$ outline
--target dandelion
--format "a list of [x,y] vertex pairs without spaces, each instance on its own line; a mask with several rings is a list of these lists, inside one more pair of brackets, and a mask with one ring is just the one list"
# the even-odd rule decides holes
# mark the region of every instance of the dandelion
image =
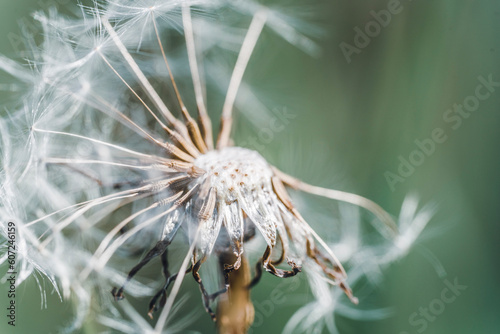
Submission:
[[[2,215],[21,223],[19,254],[26,276],[36,271],[49,278],[57,292],[67,299],[73,293],[79,297],[79,315],[69,331],[80,327],[91,302],[90,292],[112,284],[112,299],[121,300],[127,295],[152,296],[146,314],[157,319],[153,328],[125,301],[113,302],[110,295],[99,294],[104,308],[110,308],[111,315],[101,315],[99,322],[123,332],[182,330],[168,321],[175,312],[175,301],[186,276],[191,275],[199,285],[203,306],[221,333],[246,333],[255,318],[250,294],[264,271],[282,279],[300,274],[304,268],[313,285],[323,292],[317,295],[329,296],[330,286],[344,292],[354,304],[359,303],[347,281],[347,272],[326,241],[307,223],[289,196],[290,189],[353,204],[371,212],[377,219],[376,226],[389,240],[396,240],[406,251],[428,219],[423,217],[411,236],[398,238],[398,228],[391,216],[375,203],[358,195],[311,185],[283,172],[269,163],[256,151],[236,146],[231,139],[235,103],[248,64],[262,32],[266,27],[308,52],[316,53],[317,47],[301,30],[300,20],[290,20],[277,10],[252,2],[227,3],[223,1],[112,1],[93,8],[82,7],[81,19],[62,18],[53,12],[36,16],[44,31],[44,42],[30,63],[31,72],[7,61],[1,65],[5,71],[26,81],[24,84],[32,87],[20,111],[3,120],[1,126],[17,124],[18,127],[3,131]],[[220,129],[214,132],[207,105],[206,81],[203,56],[208,64],[216,48],[238,49],[237,58],[228,81],[220,118]],[[145,266],[159,256],[162,277],[154,289],[140,283],[133,278]],[[213,16],[228,11],[235,16],[250,19],[243,35],[240,29],[225,26],[231,22],[217,21]],[[218,289],[212,291],[202,273],[214,257],[218,264],[214,267],[222,281]],[[255,265],[250,264],[247,244],[261,237],[264,241]],[[188,250],[178,263],[168,254],[173,244],[187,242]],[[131,253],[146,254],[134,265],[128,259]],[[23,146],[23,153],[14,159],[11,147]],[[126,274],[117,268],[132,267]],[[15,137],[23,144],[9,142]],[[122,315],[130,320],[117,320]]]

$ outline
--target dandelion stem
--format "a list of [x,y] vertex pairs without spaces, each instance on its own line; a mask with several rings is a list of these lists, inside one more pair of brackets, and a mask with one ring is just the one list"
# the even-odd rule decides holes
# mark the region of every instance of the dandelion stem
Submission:
[[[248,328],[250,327],[254,320],[255,311],[250,296],[250,290],[248,287],[251,281],[250,268],[248,261],[245,256],[241,256],[241,264],[238,270],[233,271],[228,274],[228,292],[220,296],[217,308],[217,325],[219,334],[231,334],[236,333],[240,334],[247,333]],[[238,258],[233,254],[227,253],[221,255],[219,259],[222,270],[225,263],[234,263]]]

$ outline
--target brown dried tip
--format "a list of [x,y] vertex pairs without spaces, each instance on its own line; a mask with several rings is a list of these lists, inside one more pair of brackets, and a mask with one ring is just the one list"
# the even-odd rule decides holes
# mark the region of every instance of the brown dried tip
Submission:
[[118,289],[115,287],[114,286],[111,292],[116,302],[117,301],[124,299],[123,290],[122,288]]
[[344,284],[344,282],[341,282],[339,286],[345,293],[352,303],[356,305],[359,303],[359,299],[353,295],[352,291],[349,287]]

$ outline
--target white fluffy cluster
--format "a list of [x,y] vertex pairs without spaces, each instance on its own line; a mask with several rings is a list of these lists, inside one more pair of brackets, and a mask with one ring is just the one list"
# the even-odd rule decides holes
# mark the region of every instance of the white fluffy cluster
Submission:
[[[230,73],[234,64],[228,65],[220,61],[221,55],[232,55],[240,48],[248,24],[255,13],[263,9],[262,5],[253,1],[191,0],[152,0],[130,1],[110,1],[90,8],[84,7],[73,17],[63,17],[55,11],[34,15],[41,29],[39,36],[26,36],[27,48],[33,51],[28,63],[18,64],[4,57],[0,57],[0,69],[10,75],[22,94],[12,93],[14,100],[3,112],[0,121],[0,199],[1,235],[7,236],[6,223],[13,220],[18,228],[17,269],[19,273],[18,285],[29,277],[48,280],[61,298],[77,297],[76,321],[66,329],[71,332],[82,325],[91,308],[90,301],[96,297],[104,311],[99,318],[104,325],[124,332],[154,331],[128,303],[112,304],[108,292],[103,296],[97,291],[109,291],[111,286],[121,284],[127,275],[121,262],[113,259],[93,273],[96,246],[105,242],[106,234],[121,220],[145,209],[147,204],[131,199],[142,195],[122,190],[140,186],[144,179],[154,179],[156,173],[140,167],[149,160],[147,154],[157,154],[162,150],[147,141],[137,128],[147,129],[148,133],[165,135],[145,108],[130,92],[124,81],[138,88],[137,79],[123,59],[102,23],[104,17],[113,24],[122,41],[148,79],[162,95],[172,96],[162,57],[157,45],[153,17],[156,21],[162,38],[166,40],[169,60],[177,81],[185,87],[185,101],[194,100],[191,92],[189,67],[182,35],[182,6],[191,6],[198,53],[207,67],[211,65]],[[401,212],[399,236],[381,246],[367,247],[360,243],[359,229],[346,229],[331,248],[343,248],[343,260],[352,260],[352,269],[372,271],[404,256],[430,218],[429,211],[417,212],[415,200],[408,199]],[[266,161],[257,153],[240,148],[228,148],[223,151],[204,154],[194,164],[208,171],[211,182],[230,210],[232,194],[235,188],[254,192],[255,187],[265,184],[269,194],[271,170]],[[335,329],[332,320],[342,294],[315,276],[313,267],[310,278],[317,301],[305,306],[291,318],[284,332],[307,332],[311,327]],[[318,47],[307,36],[315,30],[281,9],[266,8],[268,17],[266,27],[276,35],[312,54],[318,53]],[[164,231],[163,226],[151,225],[123,244],[130,252],[141,246],[153,244]],[[131,295],[152,295],[153,289],[132,279],[129,291]],[[206,70],[205,84],[220,89],[220,81],[229,82],[229,76],[213,76]],[[165,208],[159,207],[146,212],[139,222],[131,221],[131,228],[162,212]],[[248,202],[248,213],[259,214],[259,208],[251,209],[253,203]],[[110,201],[105,197],[120,192],[124,193]],[[182,330],[183,326],[170,326],[168,331]],[[8,257],[1,252],[0,264]],[[125,204],[130,204],[131,210],[122,210]],[[175,212],[177,220],[185,212]],[[360,224],[356,219],[344,224]],[[169,227],[169,217],[162,225]],[[312,311],[317,318],[308,318]],[[174,109],[175,103],[166,103]]]

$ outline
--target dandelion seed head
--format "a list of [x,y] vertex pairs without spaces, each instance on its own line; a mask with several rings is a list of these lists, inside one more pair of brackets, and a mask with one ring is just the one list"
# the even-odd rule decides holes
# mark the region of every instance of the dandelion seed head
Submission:
[[[246,111],[249,104],[261,110],[268,110],[244,80],[244,73],[262,31],[271,30],[279,37],[312,54],[318,54],[318,48],[311,38],[315,30],[302,19],[294,19],[291,13],[256,2],[128,0],[104,2],[83,8],[78,18],[64,18],[54,11],[36,14],[44,35],[43,43],[33,49],[34,55],[29,67],[22,67],[1,57],[0,68],[31,86],[21,107],[0,123],[2,147],[0,213],[18,222],[22,282],[31,275],[45,275],[63,298],[78,297],[78,313],[70,331],[79,327],[88,313],[95,291],[110,290],[101,296],[103,312],[99,320],[109,327],[132,333],[140,330],[160,334],[178,306],[174,303],[184,277],[192,276],[199,285],[205,309],[215,321],[215,308],[238,294],[246,317],[240,328],[248,328],[253,318],[249,287],[257,284],[263,271],[284,279],[306,272],[316,301],[303,307],[290,323],[295,324],[316,309],[315,314],[298,330],[334,328],[331,317],[345,296],[357,303],[349,284],[355,283],[361,272],[370,274],[405,255],[430,219],[430,213],[417,211],[417,201],[405,201],[396,230],[392,217],[375,203],[361,196],[308,184],[282,172],[256,151],[232,145],[231,128],[234,107]],[[394,237],[382,245],[363,245],[360,213],[356,210],[341,211],[340,219],[299,213],[312,201],[294,201],[289,193],[300,191],[360,206],[376,216],[372,218],[392,230]],[[227,90],[218,140],[215,146],[205,95]],[[154,329],[129,303],[113,303],[126,295],[151,298],[147,314],[152,318],[162,308]],[[153,285],[144,284],[138,272],[151,262],[162,271]],[[242,113],[246,119],[261,125],[256,111]],[[173,246],[189,251],[180,257],[168,255]],[[231,65],[232,51],[239,51],[236,63]],[[196,104],[199,110],[187,110]],[[229,57],[219,57],[229,50]],[[138,254],[145,254],[137,264]]]
[[260,188],[265,188],[270,189],[271,185],[272,170],[267,162],[258,152],[243,148],[237,147],[228,147],[218,151],[212,151],[200,156],[195,160],[194,165],[205,170],[206,174],[203,176],[210,185],[216,188],[219,199],[229,203],[239,195],[249,193]]

